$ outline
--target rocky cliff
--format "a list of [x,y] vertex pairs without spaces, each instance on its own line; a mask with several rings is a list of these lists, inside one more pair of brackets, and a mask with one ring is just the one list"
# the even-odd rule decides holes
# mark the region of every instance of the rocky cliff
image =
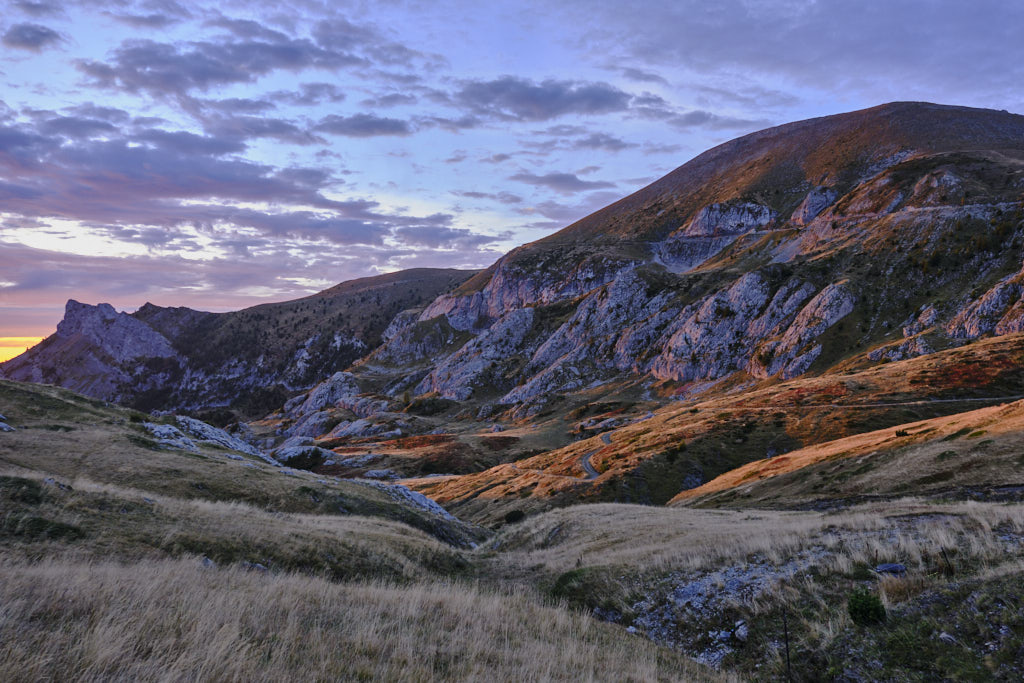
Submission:
[[57,384],[95,397],[148,409],[198,410],[226,405],[256,417],[280,405],[286,398],[334,371],[341,370],[377,346],[389,322],[406,309],[416,310],[473,274],[468,271],[419,269],[348,282],[307,298],[221,314],[146,304],[133,314],[117,312],[110,304],[88,305],[70,300],[56,332],[30,351],[0,366],[5,376],[15,380]]
[[[543,240],[519,248],[414,315],[407,312],[391,321],[383,345],[353,365],[345,381],[346,402],[378,400],[383,412],[341,410],[339,402],[314,410],[332,435],[361,440],[381,433],[406,435],[439,425],[400,418],[395,411],[430,400],[450,401],[450,416],[521,420],[549,412],[554,405],[579,406],[621,392],[656,403],[777,382],[851,362],[880,363],[907,358],[1024,328],[1022,249],[1024,229],[1024,117],[1001,112],[917,103],[897,103],[858,112],[795,123],[746,136],[706,152],[653,184]],[[283,416],[282,434],[316,437],[299,400]]]
[[395,381],[384,389],[392,396],[408,391],[462,401],[475,398],[505,406],[542,403],[557,395],[631,376],[666,388],[736,376],[790,378],[864,349],[892,343],[915,312],[929,309],[933,316],[896,353],[906,356],[940,345],[1019,330],[1024,306],[1021,299],[1021,209],[1024,196],[1024,117],[1000,112],[900,102],[860,112],[792,124],[747,136],[707,152],[652,185],[545,240],[518,248],[453,292],[431,302],[418,317],[395,320],[386,343],[355,369],[391,370]]

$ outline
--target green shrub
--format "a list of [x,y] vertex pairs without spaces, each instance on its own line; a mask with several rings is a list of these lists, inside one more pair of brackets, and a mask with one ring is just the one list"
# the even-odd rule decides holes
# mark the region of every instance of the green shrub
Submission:
[[885,608],[878,597],[862,587],[854,590],[848,598],[848,611],[853,622],[860,626],[867,626],[884,622],[886,618]]

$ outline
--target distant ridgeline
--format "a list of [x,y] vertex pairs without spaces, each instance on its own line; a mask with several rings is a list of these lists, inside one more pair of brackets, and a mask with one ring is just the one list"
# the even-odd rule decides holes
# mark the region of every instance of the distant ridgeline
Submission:
[[9,379],[56,384],[99,398],[147,410],[194,410],[222,406],[238,409],[243,415],[258,416],[281,405],[291,394],[348,365],[378,345],[390,321],[403,310],[422,306],[470,277],[474,272],[442,269],[417,269],[346,282],[312,296],[288,302],[266,304],[230,313],[210,313],[181,307],[163,308],[148,303],[133,314],[119,313],[110,304],[90,305],[68,300],[64,318],[53,335],[20,356],[0,365],[0,372]]

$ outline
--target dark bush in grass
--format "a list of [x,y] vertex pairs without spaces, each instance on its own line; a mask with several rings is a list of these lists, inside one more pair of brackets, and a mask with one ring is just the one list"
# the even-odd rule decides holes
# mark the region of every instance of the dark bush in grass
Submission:
[[505,514],[504,519],[505,523],[510,524],[518,523],[524,519],[526,515],[522,510],[512,510]]
[[865,588],[856,588],[848,598],[848,611],[853,622],[860,626],[868,626],[884,622],[886,618],[886,611],[880,599]]

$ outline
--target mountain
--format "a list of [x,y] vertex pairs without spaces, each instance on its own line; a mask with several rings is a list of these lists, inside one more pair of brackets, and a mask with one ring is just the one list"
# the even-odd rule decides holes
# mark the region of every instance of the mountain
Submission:
[[[417,287],[389,307],[358,300],[359,281],[305,300],[219,315],[146,306],[131,316],[90,308],[85,316],[73,305],[56,336],[3,368],[11,378],[69,382],[92,394],[145,407],[223,405],[240,395],[249,397],[248,414],[279,408],[252,426],[254,438],[286,460],[337,476],[426,477],[410,484],[481,519],[494,519],[506,505],[528,510],[585,499],[659,503],[755,459],[909,421],[898,402],[931,395],[925,382],[894,398],[890,387],[903,385],[885,366],[928,356],[953,377],[964,375],[955,350],[987,337],[1024,332],[1024,117],[1005,112],[919,103],[895,104],[789,124],[739,138],[708,151],[645,188],[542,240],[519,247],[479,274],[448,273],[435,288]],[[870,419],[850,419],[825,399],[816,415],[828,429],[792,412],[797,398],[776,404],[784,417],[769,417],[767,396],[815,393],[819,382],[846,393],[874,368],[884,368],[889,381],[855,393],[875,404]],[[1013,393],[1014,369],[997,366],[995,376],[973,371],[919,418],[935,417],[967,409],[954,401],[965,391],[993,401]],[[734,411],[753,395],[763,407],[755,420],[708,419],[707,410]],[[386,279],[380,281],[376,291],[402,291]],[[365,329],[341,325],[362,315]],[[326,310],[335,299],[349,316]]]
[[[430,304],[419,318],[362,363],[373,368],[402,365],[400,388],[460,400],[473,397],[503,406],[536,406],[559,394],[628,374],[674,385],[718,381],[741,372],[746,378],[791,377],[827,366],[857,349],[892,343],[876,353],[892,358],[917,354],[946,338],[960,340],[1021,329],[1021,308],[1013,308],[1020,289],[1020,213],[1024,190],[1024,117],[1000,112],[900,102],[855,113],[801,122],[750,135],[708,151],[655,183],[544,240],[516,249],[487,270]],[[472,342],[450,348],[416,346],[420,337],[439,325],[472,335]],[[411,382],[404,375],[419,361],[422,372]],[[897,329],[916,326],[914,333],[898,340]]]
[[311,296],[291,301],[267,304],[229,313],[210,313],[182,307],[166,308],[147,303],[132,314],[120,313],[107,303],[93,306],[70,300],[56,333],[22,355],[0,365],[0,373],[12,380],[53,383],[95,397],[145,409],[201,409],[227,405],[249,415],[260,415],[282,403],[291,394],[348,365],[378,345],[391,320],[403,310],[419,308],[474,274],[469,270],[415,269],[345,282]]
[[[867,423],[833,433],[793,428],[785,419],[766,438],[676,459],[656,476],[642,473],[672,449],[656,438],[647,449],[619,442],[618,429],[676,412],[680,401],[701,402],[769,388],[802,378],[854,372],[962,346],[980,338],[1024,331],[1024,117],[1004,112],[920,103],[895,103],[866,110],[794,123],[746,136],[705,152],[657,182],[545,239],[518,248],[414,315],[396,319],[383,345],[262,423],[266,438],[279,434],[290,444],[315,442],[343,454],[374,454],[363,459],[323,457],[327,466],[349,475],[384,469],[395,475],[449,474],[458,476],[417,482],[424,491],[492,517],[499,513],[481,500],[551,505],[553,490],[572,489],[566,501],[588,498],[661,502],[743,463],[828,438],[878,428]],[[584,448],[607,456],[597,469],[581,460]],[[906,422],[894,409],[881,426]],[[964,407],[941,402],[936,409],[952,413]]]

